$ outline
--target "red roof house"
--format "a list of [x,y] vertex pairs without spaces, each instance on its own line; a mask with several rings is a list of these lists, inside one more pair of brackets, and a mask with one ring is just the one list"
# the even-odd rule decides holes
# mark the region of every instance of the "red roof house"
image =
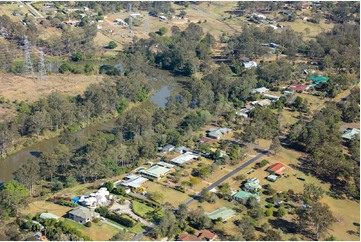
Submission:
[[178,235],[177,241],[200,241],[202,240],[198,238],[187,233],[182,233]]
[[308,86],[307,85],[297,84],[293,84],[288,87],[296,91],[300,91],[302,92],[308,89]]
[[277,164],[274,164],[268,167],[267,170],[267,171],[272,172],[273,172],[278,175],[283,175],[283,172],[285,168],[283,164],[279,163],[275,163]]
[[208,241],[212,241],[218,237],[217,235],[208,230],[197,230],[196,229],[195,234],[198,238],[199,239],[204,240],[204,239]]

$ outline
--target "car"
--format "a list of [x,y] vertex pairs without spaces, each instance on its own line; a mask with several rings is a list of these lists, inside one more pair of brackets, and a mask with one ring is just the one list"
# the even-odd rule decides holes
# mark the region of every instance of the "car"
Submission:
[[117,212],[121,210],[122,209],[118,208],[113,211]]

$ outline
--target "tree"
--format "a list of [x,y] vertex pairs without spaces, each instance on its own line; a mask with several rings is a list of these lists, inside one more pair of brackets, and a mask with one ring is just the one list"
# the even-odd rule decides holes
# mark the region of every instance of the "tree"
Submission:
[[230,183],[225,183],[217,187],[220,189],[218,189],[219,193],[220,193],[224,196],[229,195],[231,192],[231,188],[229,184]]
[[167,209],[159,224],[159,227],[162,237],[166,237],[171,238],[179,231],[177,219],[172,211]]
[[112,182],[105,182],[103,185],[103,187],[108,188],[106,189],[110,192],[112,192],[114,188],[114,183]]
[[255,228],[250,217],[246,216],[245,216],[240,220],[236,220],[235,223],[239,229],[240,233],[244,239],[244,240],[248,241],[252,241],[256,240],[255,229]]
[[118,45],[115,41],[110,41],[108,44],[108,48],[111,49],[115,49]]
[[36,182],[40,180],[40,168],[37,162],[36,162],[32,160],[28,160],[25,164],[23,164],[21,168],[17,170],[14,174],[15,178],[15,180],[19,181],[19,182],[29,189],[31,195],[32,194],[34,193],[34,186]]
[[29,202],[29,191],[21,184],[16,180],[12,180],[6,183],[5,183],[3,187],[0,191],[0,205],[3,211],[0,212],[0,217],[3,216],[16,216],[19,208],[22,207],[26,206]]
[[182,10],[181,10],[179,15],[181,19],[182,18],[183,19],[186,15],[186,11]]
[[336,221],[331,212],[328,205],[319,202],[315,202],[311,206],[301,207],[296,210],[297,217],[297,221],[300,229],[304,230],[308,229],[314,233],[314,239],[318,240],[322,234],[324,234],[332,225]]
[[311,205],[312,207],[312,203],[317,202],[323,197],[324,191],[322,188],[316,185],[312,184],[305,184],[303,193],[302,198],[306,203]]
[[164,197],[163,193],[156,191],[154,192],[149,192],[147,195],[150,199],[159,203],[160,202],[164,199]]
[[161,27],[158,32],[160,36],[161,36],[165,35],[168,31],[168,29],[164,27]]
[[270,146],[270,150],[275,154],[279,153],[280,151],[282,146],[281,145],[279,138],[276,135],[272,140],[272,142]]
[[281,241],[282,239],[282,238],[279,232],[271,229],[270,229],[266,231],[266,235],[264,236],[262,236],[262,240],[267,241]]

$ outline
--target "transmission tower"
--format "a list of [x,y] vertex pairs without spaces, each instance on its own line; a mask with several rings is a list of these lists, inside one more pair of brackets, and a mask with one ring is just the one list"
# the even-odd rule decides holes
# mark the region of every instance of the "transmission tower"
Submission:
[[145,35],[148,36],[150,29],[150,21],[149,14],[146,14],[145,19]]
[[33,67],[31,59],[30,50],[31,52],[30,41],[29,43],[28,38],[25,34],[24,39],[24,52],[25,56],[24,73],[26,75],[32,75],[34,74]]
[[47,74],[45,64],[44,58],[44,54],[42,50],[40,51],[39,68],[39,79],[42,80],[46,80],[47,78]]
[[129,3],[128,6],[129,17],[128,30],[128,34],[132,35],[130,34],[132,34],[132,18],[131,14],[132,8],[132,4]]

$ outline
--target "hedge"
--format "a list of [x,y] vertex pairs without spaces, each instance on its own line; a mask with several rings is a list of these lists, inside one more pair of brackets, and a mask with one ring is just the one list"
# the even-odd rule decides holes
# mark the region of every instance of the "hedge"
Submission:
[[100,207],[95,210],[97,212],[102,216],[120,224],[130,228],[135,226],[137,222],[129,218],[124,217],[120,215],[110,211],[105,207]]

